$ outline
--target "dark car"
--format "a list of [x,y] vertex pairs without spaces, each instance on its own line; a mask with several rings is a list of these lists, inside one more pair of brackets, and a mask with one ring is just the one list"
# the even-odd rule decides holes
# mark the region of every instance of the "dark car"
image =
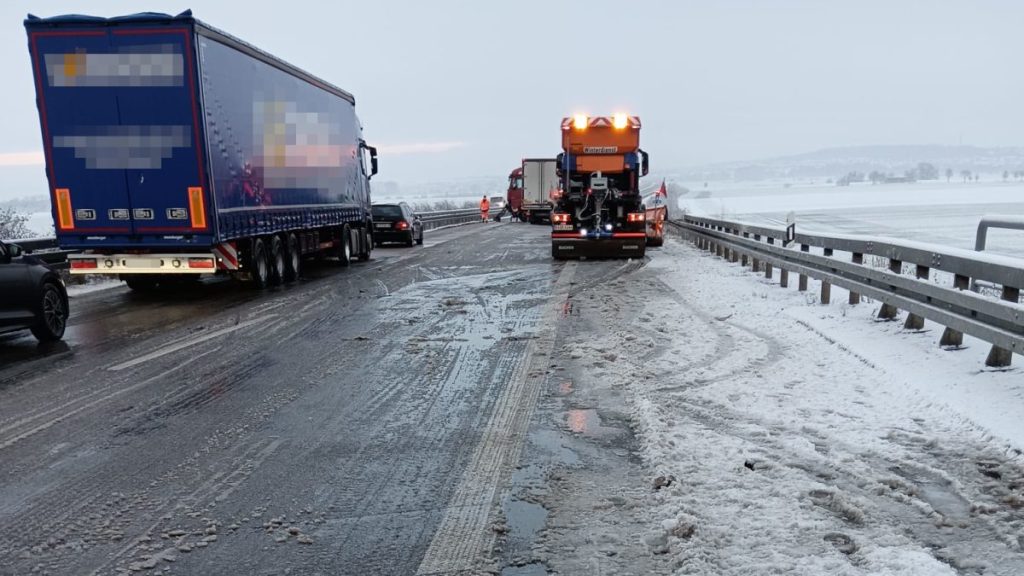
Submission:
[[0,242],[0,333],[29,329],[39,341],[48,342],[60,340],[64,334],[69,310],[67,293],[63,282],[58,274],[34,257],[24,254],[19,245]]
[[422,223],[419,218],[405,202],[394,204],[374,204],[371,208],[373,223],[373,238],[375,245],[379,246],[384,243],[391,242],[403,243],[411,247],[414,243],[422,245],[423,241],[423,230]]

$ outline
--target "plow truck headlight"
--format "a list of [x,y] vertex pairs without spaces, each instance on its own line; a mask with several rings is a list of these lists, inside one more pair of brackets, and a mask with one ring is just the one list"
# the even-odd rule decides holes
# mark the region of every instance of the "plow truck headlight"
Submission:
[[587,235],[587,230],[585,229],[581,229],[580,232],[580,236],[582,237],[586,237]]
[[583,114],[575,114],[573,118],[573,124],[574,128],[578,130],[582,130],[586,128],[588,124],[588,119],[587,115]]
[[628,117],[624,114],[618,113],[613,116],[613,127],[620,130],[626,128],[628,123]]

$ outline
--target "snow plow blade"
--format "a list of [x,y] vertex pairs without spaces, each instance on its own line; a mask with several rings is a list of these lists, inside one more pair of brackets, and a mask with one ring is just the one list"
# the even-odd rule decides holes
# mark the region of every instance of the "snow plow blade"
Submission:
[[552,238],[552,258],[560,260],[585,258],[589,259],[612,258],[641,258],[645,255],[646,241],[645,235],[633,238],[580,239]]

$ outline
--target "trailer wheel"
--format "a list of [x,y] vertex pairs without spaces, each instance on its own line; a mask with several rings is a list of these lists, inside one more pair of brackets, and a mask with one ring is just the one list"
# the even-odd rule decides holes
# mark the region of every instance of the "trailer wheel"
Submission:
[[270,245],[269,259],[270,269],[270,283],[275,285],[283,282],[286,275],[286,261],[285,246],[280,236],[275,235],[271,237],[269,241]]
[[296,280],[300,277],[301,269],[302,257],[297,238],[292,232],[288,237],[286,246],[287,248],[287,257],[284,278],[286,282],[291,282]]
[[347,224],[341,227],[339,244],[337,248],[337,254],[340,266],[345,267],[350,266],[352,254],[351,248],[350,229]]
[[361,232],[363,250],[359,253],[358,258],[361,261],[366,261],[370,260],[372,247],[374,243],[372,239],[372,233],[364,227]]
[[264,289],[270,284],[270,272],[266,245],[262,238],[257,238],[253,241],[252,248],[252,252],[250,256],[250,263],[252,279],[254,286],[258,289]]
[[151,292],[156,288],[157,284],[156,278],[148,275],[124,275],[122,278],[131,290],[137,292]]

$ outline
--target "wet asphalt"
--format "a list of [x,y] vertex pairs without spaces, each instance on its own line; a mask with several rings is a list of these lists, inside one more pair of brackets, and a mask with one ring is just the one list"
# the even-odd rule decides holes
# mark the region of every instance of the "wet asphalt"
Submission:
[[[530,358],[546,353],[536,348],[562,304],[559,286],[582,286],[617,273],[623,264],[615,260],[574,270],[575,263],[552,262],[545,226],[487,223],[428,233],[425,247],[377,249],[371,261],[341,268],[329,261],[309,265],[298,283],[259,292],[229,281],[210,281],[153,295],[138,295],[123,287],[74,297],[66,341],[41,348],[27,334],[0,337],[0,574],[111,574],[120,572],[190,574],[422,574],[479,569],[472,564],[445,566],[449,548],[489,530],[489,519],[508,490],[511,472],[539,387],[531,384]],[[475,560],[494,538],[486,533],[463,557]],[[464,521],[452,512],[479,508]]]

